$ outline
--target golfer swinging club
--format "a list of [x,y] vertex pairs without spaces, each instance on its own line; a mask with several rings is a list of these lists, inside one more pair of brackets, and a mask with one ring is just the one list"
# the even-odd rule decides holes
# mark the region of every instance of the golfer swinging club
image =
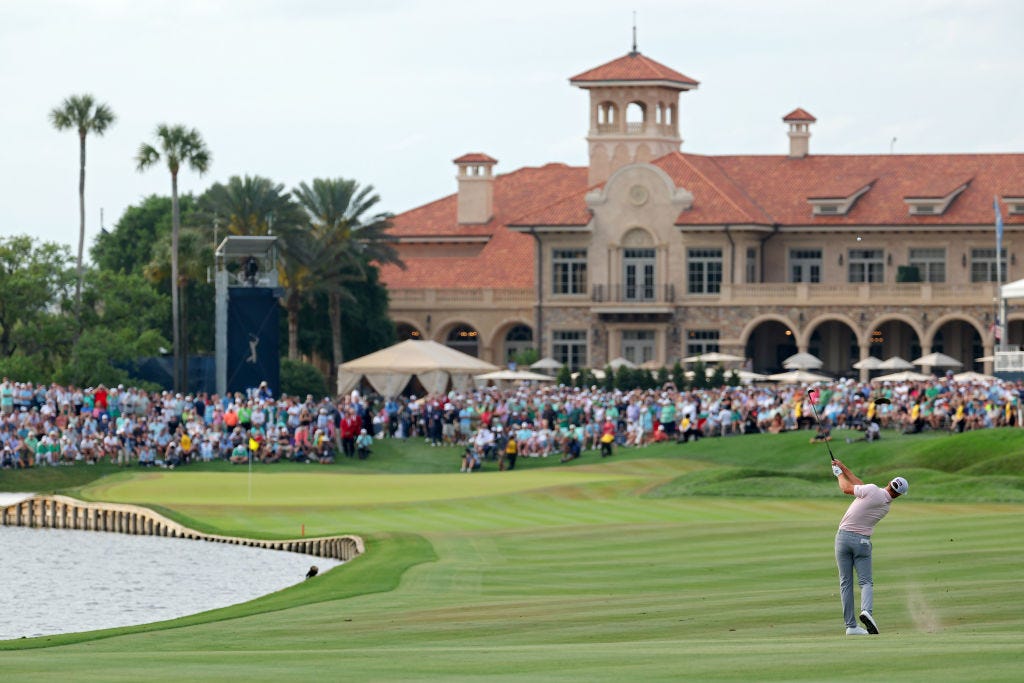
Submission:
[[[888,513],[892,500],[907,493],[909,485],[904,477],[896,477],[883,489],[874,484],[865,484],[841,462],[833,458],[832,463],[833,472],[837,477],[839,487],[844,493],[855,497],[842,519],[835,540],[835,554],[839,572],[842,606],[847,635],[859,635],[878,634],[879,630],[872,614],[873,604],[872,553],[871,536],[875,526]],[[861,611],[859,617],[865,628],[858,626],[854,616],[853,572],[856,568],[861,591]]]

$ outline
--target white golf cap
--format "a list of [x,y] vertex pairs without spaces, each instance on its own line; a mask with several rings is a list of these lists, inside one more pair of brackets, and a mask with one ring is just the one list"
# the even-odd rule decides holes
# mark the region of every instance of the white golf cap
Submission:
[[898,476],[893,479],[890,483],[892,490],[900,495],[906,495],[909,485],[906,479]]

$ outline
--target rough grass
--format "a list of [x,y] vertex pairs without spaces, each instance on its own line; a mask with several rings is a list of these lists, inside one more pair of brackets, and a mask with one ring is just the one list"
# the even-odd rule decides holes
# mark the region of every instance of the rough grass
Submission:
[[[83,495],[159,502],[171,513],[216,529],[261,536],[292,535],[304,524],[308,533],[361,533],[369,540],[368,555],[293,588],[241,605],[156,625],[1,643],[0,666],[10,680],[486,680],[920,681],[940,675],[949,680],[1017,680],[1024,650],[1019,561],[1014,545],[1024,505],[998,502],[1022,486],[1019,466],[1024,438],[1009,430],[994,434],[890,436],[877,444],[833,442],[833,451],[864,478],[880,482],[899,472],[911,479],[911,495],[898,501],[875,535],[876,614],[884,634],[852,641],[843,636],[831,539],[849,500],[835,488],[822,444],[807,444],[808,433],[708,440],[684,445],[620,452],[605,462],[591,454],[565,468],[549,461],[525,460],[517,473],[447,474],[420,478],[422,491],[388,468],[386,443],[371,461],[306,472],[269,471],[248,501],[245,472],[176,471],[155,476],[122,475],[84,487]],[[402,460],[415,460],[420,471],[450,471],[450,454],[408,443]],[[193,494],[206,477],[218,482],[213,493]],[[309,505],[300,499],[309,485]]]

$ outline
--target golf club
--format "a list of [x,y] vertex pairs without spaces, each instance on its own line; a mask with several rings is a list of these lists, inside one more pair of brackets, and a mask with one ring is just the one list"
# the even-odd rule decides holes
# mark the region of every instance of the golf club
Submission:
[[[819,390],[813,388],[808,394],[809,402],[819,428],[819,432],[823,430],[824,428],[820,419],[816,411],[815,404],[820,394]],[[823,439],[823,442],[826,446],[830,459],[830,463],[835,459],[827,439]]]

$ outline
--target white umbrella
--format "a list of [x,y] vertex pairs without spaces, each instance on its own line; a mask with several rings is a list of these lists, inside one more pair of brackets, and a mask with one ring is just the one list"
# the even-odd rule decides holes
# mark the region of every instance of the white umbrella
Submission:
[[975,362],[979,362],[981,363],[995,361],[995,355],[990,355],[988,356],[984,356],[975,358]]
[[636,364],[621,356],[615,358],[611,360],[608,364],[613,370],[617,370],[621,367],[626,367],[631,369],[635,369],[637,367]]
[[831,377],[810,372],[803,369],[794,369],[786,372],[768,375],[766,379],[791,384],[806,384],[820,382],[828,382],[833,381]]
[[474,375],[475,379],[482,380],[524,381],[554,381],[554,378],[549,375],[522,370],[507,370],[507,369],[476,375]]
[[731,372],[735,372],[738,376],[741,383],[746,384],[768,380],[770,376],[745,370],[737,370],[725,373],[727,378]]
[[960,383],[985,382],[997,379],[991,375],[987,375],[973,371],[966,371],[952,376],[953,381]]
[[[601,380],[605,379],[606,376],[604,371],[600,369],[591,369],[590,374],[595,378],[593,379]],[[570,375],[571,379],[575,381],[579,377],[581,373],[579,372],[575,372]]]
[[915,368],[914,364],[898,356],[894,356],[887,359],[880,364],[877,369],[896,370],[911,370]]
[[700,361],[706,363],[733,362],[737,362],[746,360],[742,357],[731,354],[722,353],[715,351],[683,358],[681,362],[688,363],[694,363]]
[[[748,384],[768,380],[769,376],[744,370],[725,370],[724,377],[728,379],[734,372],[738,377],[741,384]],[[696,373],[692,370],[686,370],[683,375],[688,379],[692,379]],[[712,368],[706,368],[705,373],[706,377],[711,378],[716,371]]]
[[546,357],[537,361],[529,366],[531,369],[538,370],[559,370],[563,364],[550,357]]
[[855,369],[861,369],[874,370],[879,369],[883,362],[881,359],[871,356],[857,362],[851,366]]
[[927,367],[961,367],[964,365],[958,360],[940,352],[933,352],[915,360],[912,364]]
[[909,370],[904,370],[893,373],[876,377],[871,380],[873,383],[889,381],[893,382],[924,381],[934,379],[933,375],[927,375]]
[[785,359],[782,363],[783,367],[787,369],[802,369],[804,370],[819,369],[824,365],[823,361],[810,353],[800,352]]

